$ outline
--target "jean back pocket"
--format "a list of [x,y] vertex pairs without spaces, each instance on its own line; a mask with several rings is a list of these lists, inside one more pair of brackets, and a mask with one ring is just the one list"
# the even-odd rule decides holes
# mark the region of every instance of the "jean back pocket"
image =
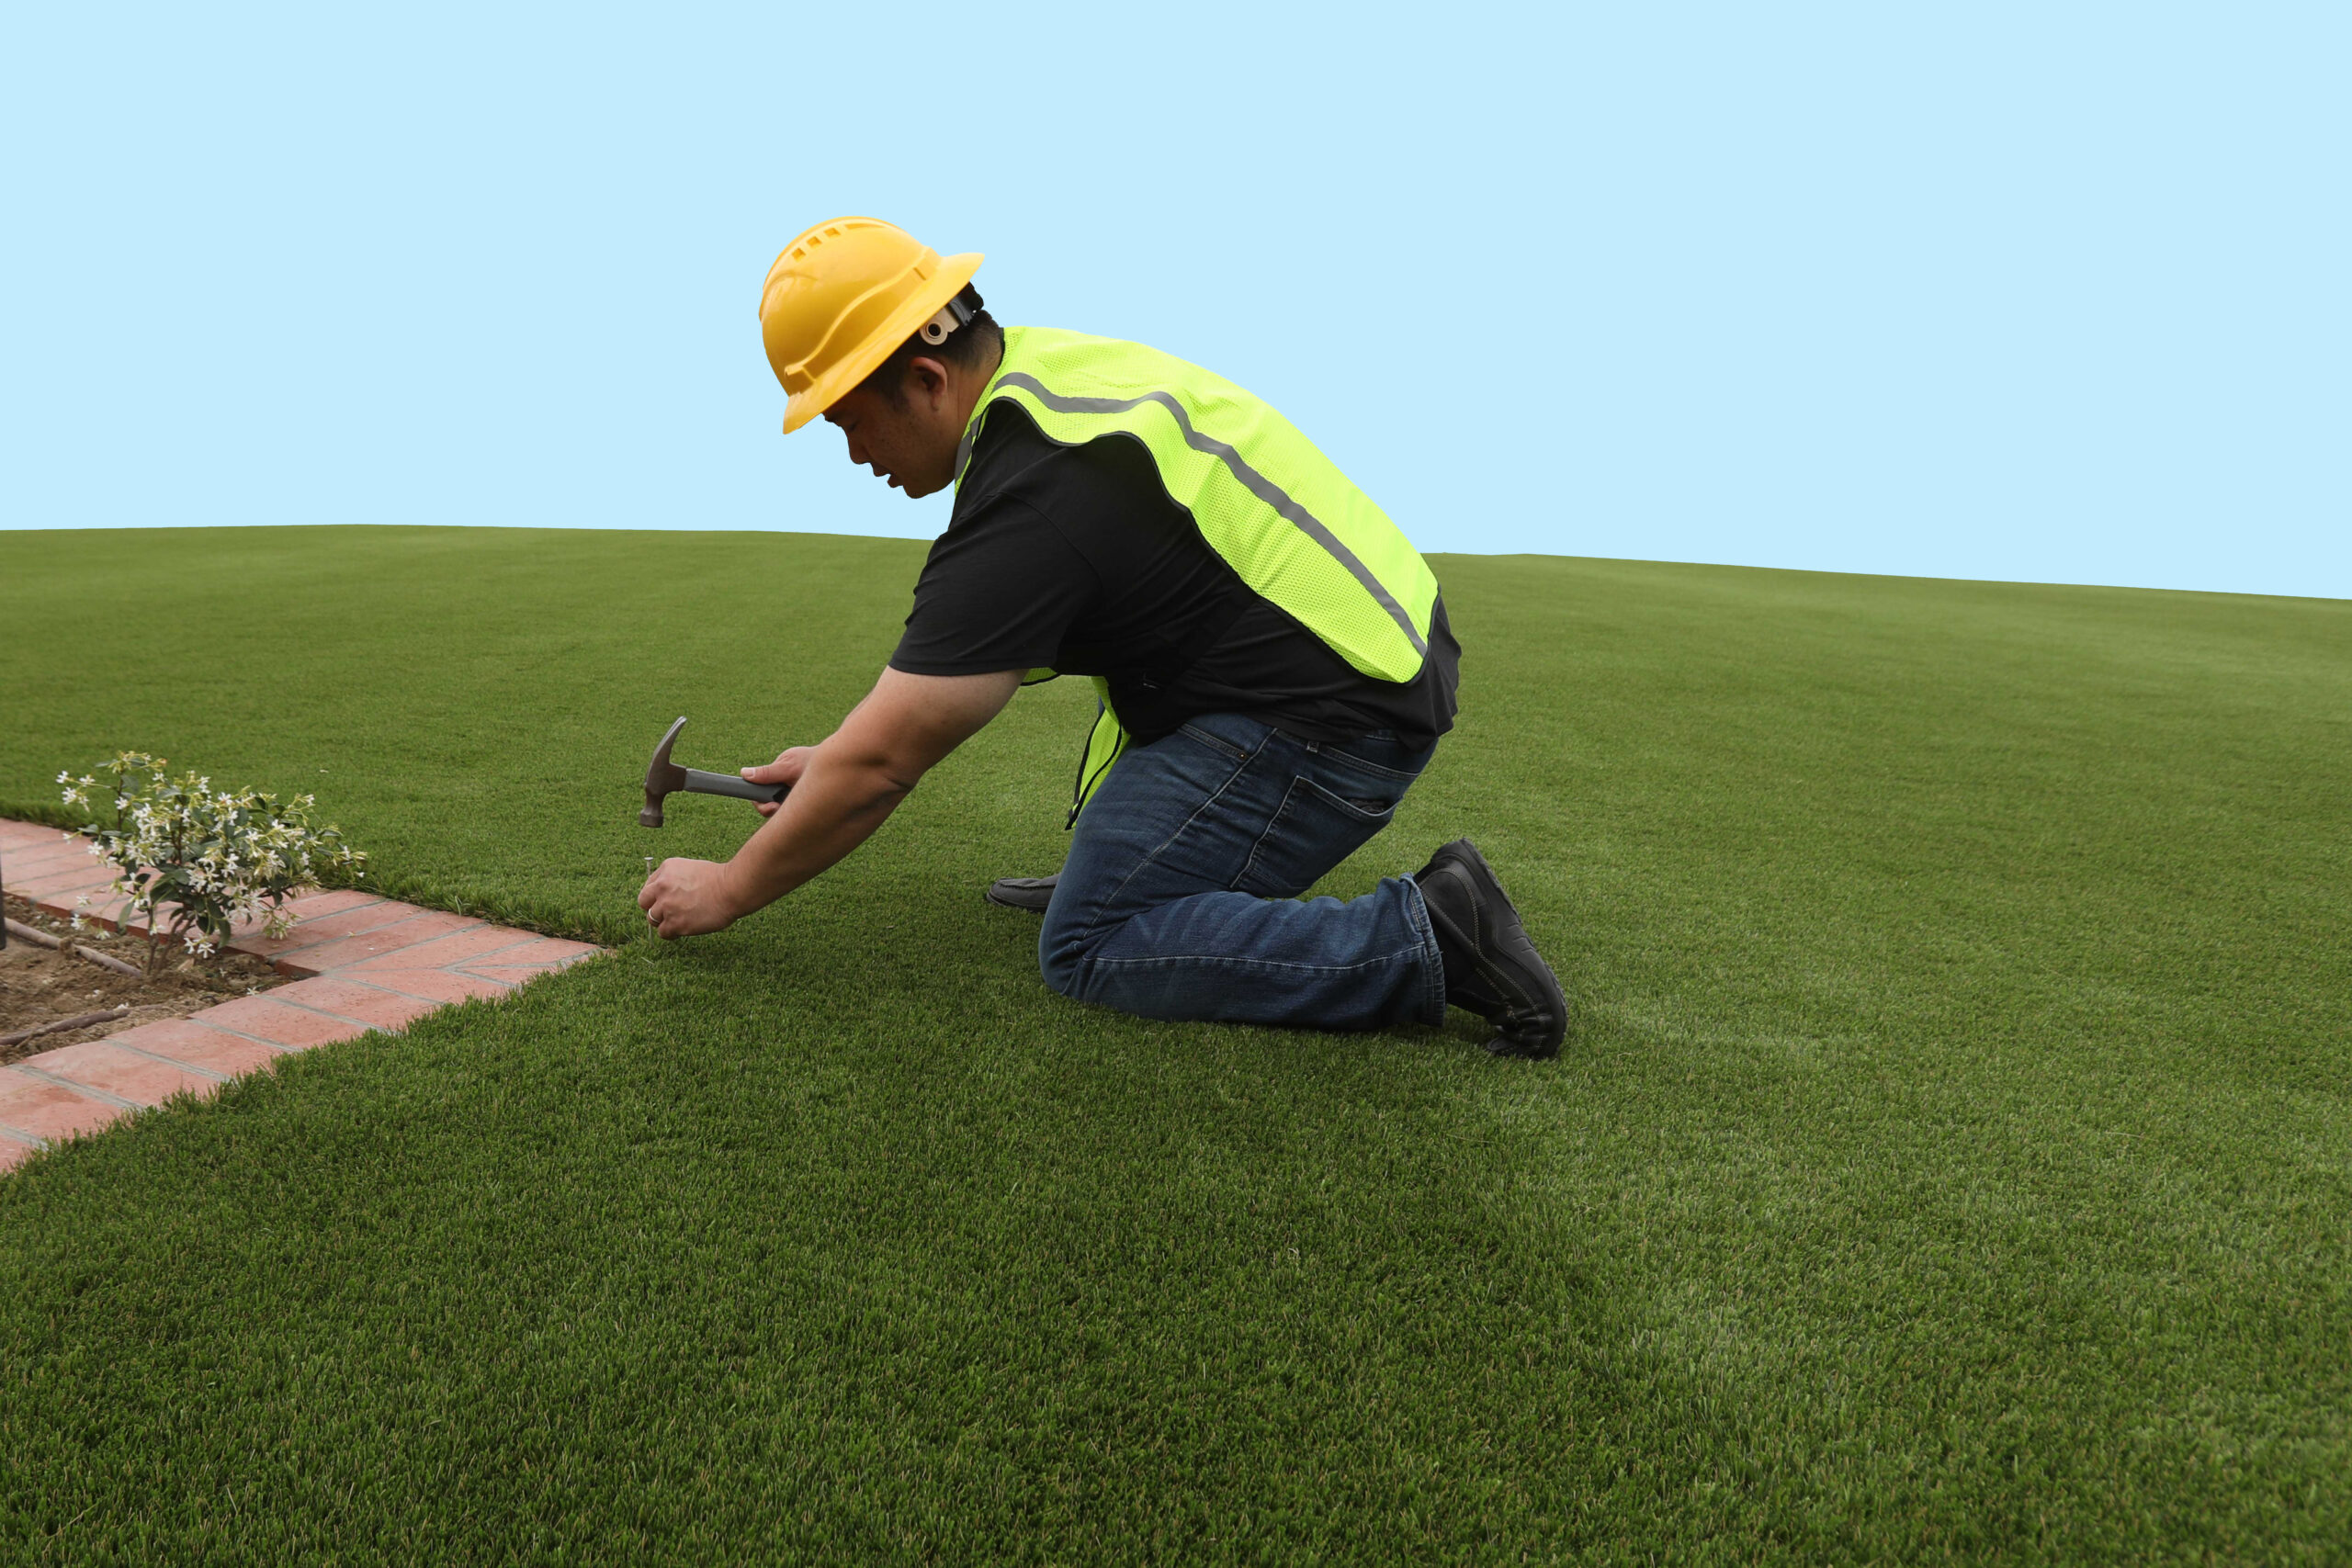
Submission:
[[1367,785],[1350,795],[1340,795],[1306,776],[1295,777],[1282,805],[1257,840],[1233,888],[1264,897],[1293,897],[1304,892],[1390,822],[1404,789],[1401,780],[1393,795],[1374,795]]

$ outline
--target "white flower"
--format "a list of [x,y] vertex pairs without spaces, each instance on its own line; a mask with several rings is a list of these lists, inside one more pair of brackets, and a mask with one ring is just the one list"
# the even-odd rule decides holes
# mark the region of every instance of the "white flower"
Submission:
[[[125,918],[141,917],[159,939],[167,925],[194,955],[209,956],[221,945],[205,931],[257,926],[279,935],[294,925],[286,900],[318,886],[313,867],[322,860],[356,870],[366,863],[332,826],[313,830],[304,816],[311,796],[282,811],[274,794],[252,789],[212,791],[209,777],[192,772],[168,775],[161,760],[126,751],[114,760],[116,827],[61,835],[83,840],[91,854],[115,872],[108,896],[125,900]],[[69,772],[59,775],[70,802],[88,806],[91,777],[76,783]],[[143,767],[147,781],[134,785],[126,776]]]

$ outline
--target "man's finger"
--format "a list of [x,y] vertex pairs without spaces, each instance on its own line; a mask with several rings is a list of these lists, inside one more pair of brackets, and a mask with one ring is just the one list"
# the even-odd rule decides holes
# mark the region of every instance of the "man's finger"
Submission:
[[740,770],[741,775],[749,782],[767,784],[795,784],[805,773],[807,763],[806,748],[788,749],[769,763],[748,766]]

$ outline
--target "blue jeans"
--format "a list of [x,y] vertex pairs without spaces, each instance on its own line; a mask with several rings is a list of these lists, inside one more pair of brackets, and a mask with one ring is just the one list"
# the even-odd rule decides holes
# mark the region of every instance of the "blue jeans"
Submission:
[[1197,718],[1169,737],[1129,751],[1114,765],[1081,814],[1040,935],[1040,966],[1058,993],[1139,1016],[1362,1031],[1407,1021],[1441,1022],[1446,1013],[1442,963],[1419,888],[1408,877],[1393,877],[1354,900],[1296,897],[1385,825],[1435,748],[1405,746],[1388,732],[1342,743],[1305,742],[1252,719],[1222,713]]

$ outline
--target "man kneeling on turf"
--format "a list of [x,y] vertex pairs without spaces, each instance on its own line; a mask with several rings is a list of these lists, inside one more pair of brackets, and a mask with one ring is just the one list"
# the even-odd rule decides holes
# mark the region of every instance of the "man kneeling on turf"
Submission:
[[930,550],[904,636],[876,685],[831,737],[743,774],[793,788],[730,862],[664,861],[639,898],[664,939],[716,931],[797,887],[862,843],[929,769],[996,716],[1023,682],[1068,672],[1093,677],[1102,704],[1077,779],[1071,850],[1057,877],[999,884],[993,897],[1044,908],[1040,966],[1057,992],[1146,1017],[1350,1029],[1442,1021],[1450,1003],[1491,1020],[1497,1054],[1551,1056],[1565,1035],[1565,998],[1490,869],[1466,839],[1442,846],[1421,871],[1351,901],[1297,897],[1384,827],[1453,721],[1458,649],[1429,567],[1385,515],[1272,407],[1209,372],[1137,344],[994,322],[970,284],[979,255],[942,256],[889,224],[848,217],[808,229],[770,270],[759,309],[767,355],[787,394],[786,434],[821,414],[845,434],[850,457],[913,498],[956,486],[950,525]]

